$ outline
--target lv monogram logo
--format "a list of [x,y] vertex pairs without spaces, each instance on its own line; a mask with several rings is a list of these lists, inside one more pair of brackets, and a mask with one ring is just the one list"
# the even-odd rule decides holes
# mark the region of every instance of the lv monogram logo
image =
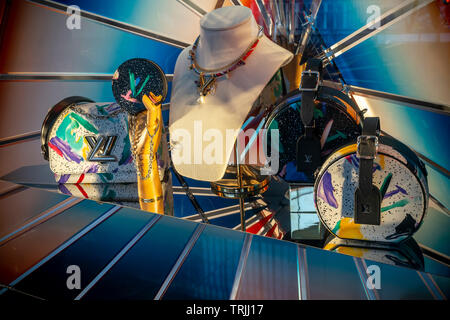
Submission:
[[113,155],[111,153],[114,147],[116,142],[117,136],[99,136],[98,139],[94,136],[85,136],[86,140],[91,148],[91,152],[88,156],[88,160],[91,161],[106,162],[110,162],[117,161],[117,158]]
[[303,162],[308,163],[312,163],[312,155],[305,154],[304,157],[305,155],[305,161]]

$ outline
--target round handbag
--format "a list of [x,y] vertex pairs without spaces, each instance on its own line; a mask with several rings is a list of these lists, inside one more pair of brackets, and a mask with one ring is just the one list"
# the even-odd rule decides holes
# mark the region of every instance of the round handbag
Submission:
[[378,224],[355,223],[355,192],[358,188],[359,172],[362,159],[356,154],[358,145],[354,143],[341,148],[333,153],[322,166],[316,177],[314,189],[314,199],[318,215],[326,228],[339,238],[385,242],[399,242],[411,236],[420,226],[427,210],[428,196],[427,173],[425,167],[412,150],[394,138],[382,135],[378,140],[378,150],[373,160],[372,183],[374,188],[379,190],[379,217]]
[[[272,109],[264,125],[266,135],[267,149],[266,153],[273,159],[273,151],[278,152],[279,164],[276,175],[288,182],[313,182],[312,176],[298,170],[296,164],[298,154],[297,145],[299,138],[305,134],[305,127],[301,119],[302,93],[299,89],[289,94]],[[362,114],[357,105],[344,93],[331,87],[323,85],[318,88],[313,116],[315,124],[313,134],[320,142],[320,153],[321,163],[335,150],[352,141],[361,134],[361,128]],[[278,138],[272,137],[273,130],[278,130]]]

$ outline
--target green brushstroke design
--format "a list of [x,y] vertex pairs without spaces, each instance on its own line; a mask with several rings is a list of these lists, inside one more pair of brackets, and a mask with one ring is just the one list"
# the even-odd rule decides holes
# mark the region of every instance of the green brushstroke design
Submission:
[[103,109],[108,105],[102,105],[104,106],[98,105],[96,105],[97,110],[100,115],[108,115],[108,113]]
[[406,199],[404,199],[397,202],[396,202],[389,206],[381,208],[381,212],[384,212],[392,209],[398,207],[402,207],[408,204],[410,202]]
[[56,136],[63,140],[67,142],[71,148],[77,151],[81,150],[83,146],[83,139],[76,140],[76,136],[72,134],[72,130],[78,129],[80,125],[84,127],[87,130],[96,134],[98,133],[98,130],[93,126],[86,120],[77,114],[72,112],[66,116],[58,128],[56,132]]
[[103,190],[101,198],[103,200],[112,200],[116,198],[116,192],[114,190],[110,190],[108,185],[106,185],[106,186]]
[[327,142],[329,142],[339,138],[340,137],[344,138],[345,140],[347,137],[348,136],[344,133],[338,130],[336,130],[337,133],[335,135],[331,136],[328,137],[326,141]]
[[321,110],[317,108],[315,108],[313,113],[314,117],[314,119],[320,118],[324,117],[322,110]]
[[138,96],[142,91],[148,81],[149,81],[150,75],[147,75],[147,76],[144,82],[141,87],[137,93]]
[[113,174],[111,173],[99,173],[99,175],[101,179],[104,183],[106,183],[112,180],[113,178]]
[[121,158],[119,162],[119,165],[122,165],[128,160],[131,155],[131,151],[130,140],[128,135],[127,134],[124,138],[124,147],[122,151]]
[[336,234],[340,228],[341,220],[339,220],[336,224],[332,231],[335,235]]
[[387,191],[391,180],[393,175],[392,173],[389,173],[384,180],[381,187],[380,186],[381,199],[383,199]]
[[79,115],[75,113],[71,113],[67,116],[70,117],[71,117],[81,125],[87,130],[92,132],[96,134],[98,134],[98,130],[91,124],[86,120]]
[[77,129],[79,126],[78,122],[74,121],[73,119],[68,116],[64,118],[64,119],[58,128],[56,132],[56,136],[62,140],[67,142],[71,148],[78,151],[82,148],[83,144],[83,142],[81,138],[78,142],[75,140],[75,135],[72,135],[71,132],[73,129]]
[[134,73],[133,73],[129,70],[130,86],[133,96],[134,97],[136,96],[135,91],[135,80]]

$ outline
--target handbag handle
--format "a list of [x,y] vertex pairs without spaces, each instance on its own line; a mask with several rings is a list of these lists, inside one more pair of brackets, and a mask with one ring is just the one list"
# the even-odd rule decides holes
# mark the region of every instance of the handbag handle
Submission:
[[43,122],[41,129],[41,152],[45,160],[49,161],[48,140],[48,136],[50,133],[52,127],[56,121],[59,115],[69,106],[81,103],[90,103],[95,102],[87,98],[79,96],[72,96],[64,99],[59,102],[50,109],[47,114]]

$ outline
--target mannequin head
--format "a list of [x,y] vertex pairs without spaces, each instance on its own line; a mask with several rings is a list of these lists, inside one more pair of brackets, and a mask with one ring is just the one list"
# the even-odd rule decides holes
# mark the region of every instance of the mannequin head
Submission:
[[201,67],[214,69],[224,66],[238,58],[256,38],[258,34],[259,28],[250,9],[243,6],[230,6],[218,9],[208,13],[200,20],[200,39],[197,51],[197,61]]

